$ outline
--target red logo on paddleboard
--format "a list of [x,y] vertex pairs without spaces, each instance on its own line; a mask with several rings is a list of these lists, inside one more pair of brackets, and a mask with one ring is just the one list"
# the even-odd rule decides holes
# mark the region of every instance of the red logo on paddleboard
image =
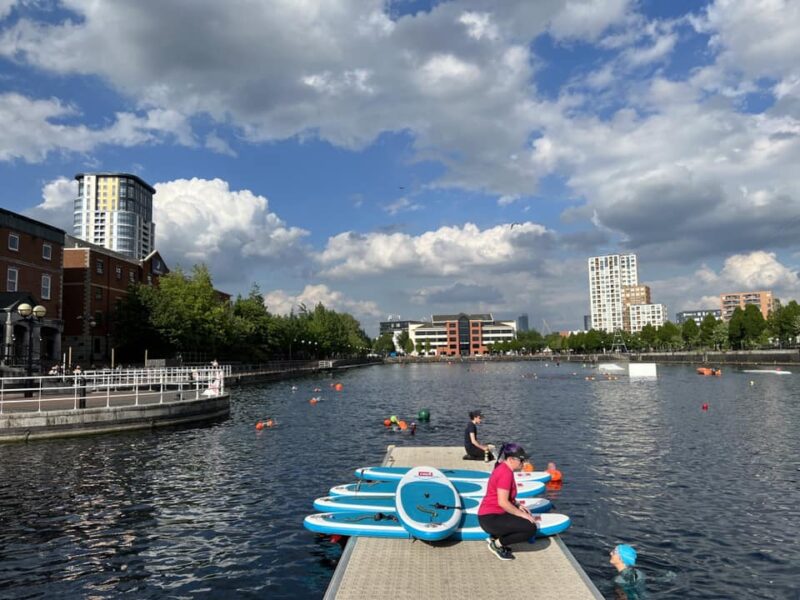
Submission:
[[417,476],[420,477],[432,477],[435,475],[431,472],[427,471],[418,471]]

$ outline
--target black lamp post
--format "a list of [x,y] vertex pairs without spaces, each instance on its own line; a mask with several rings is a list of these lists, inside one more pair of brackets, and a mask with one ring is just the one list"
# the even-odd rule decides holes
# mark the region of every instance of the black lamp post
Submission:
[[[34,320],[41,321],[46,314],[46,308],[40,304],[33,307],[27,303],[23,303],[18,306],[18,313],[22,319],[26,321],[28,325],[28,358],[27,365],[28,387],[32,387],[33,361],[33,350],[32,346],[33,338]],[[25,392],[25,397],[32,397],[33,391],[29,390]]]

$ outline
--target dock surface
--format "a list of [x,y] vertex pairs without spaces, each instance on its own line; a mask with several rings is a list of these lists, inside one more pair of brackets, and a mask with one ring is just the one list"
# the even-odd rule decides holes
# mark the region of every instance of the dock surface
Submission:
[[[513,547],[516,561],[500,561],[488,550],[486,542],[442,542],[430,544],[419,541],[372,538],[350,538],[325,596],[325,600],[372,600],[376,599],[419,600],[463,600],[467,598],[558,598],[562,600],[594,600],[603,597],[574,558],[559,536],[538,539],[534,544],[518,544]],[[488,470],[494,464],[463,460],[464,449],[460,447],[389,446],[384,464],[402,466],[426,465],[441,468],[466,468]]]

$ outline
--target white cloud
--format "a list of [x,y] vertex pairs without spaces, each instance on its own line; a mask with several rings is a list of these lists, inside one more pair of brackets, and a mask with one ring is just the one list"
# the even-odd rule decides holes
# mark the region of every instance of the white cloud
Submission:
[[385,206],[384,210],[391,215],[395,215],[401,212],[417,211],[421,209],[422,205],[412,202],[408,197],[402,197],[397,200]]
[[307,253],[303,240],[309,234],[306,230],[286,225],[276,214],[270,211],[267,199],[248,190],[231,190],[228,183],[219,179],[209,180],[194,178],[190,180],[181,179],[155,184],[154,219],[156,223],[157,246],[170,265],[178,263],[186,267],[199,262],[208,264],[213,274],[225,281],[231,281],[232,277],[244,278],[258,266],[268,264],[274,267],[290,267],[306,261]]
[[612,24],[623,20],[630,6],[630,0],[569,0],[564,7],[553,19],[551,25],[551,32],[558,38],[582,38],[595,39]]
[[73,207],[77,194],[78,185],[76,180],[62,177],[46,183],[42,190],[42,202],[25,213],[31,217],[64,230],[68,235],[73,233]]
[[67,125],[62,121],[79,117],[77,108],[63,103],[57,99],[32,99],[16,93],[0,94],[0,160],[8,161],[18,159],[33,163],[43,161],[50,153],[60,151],[89,152],[101,145],[113,144],[126,147],[148,143],[160,143],[167,137],[179,143],[189,145],[193,143],[191,132],[185,117],[172,110],[153,109],[140,114],[117,112],[114,122],[104,128],[91,128],[81,125]]
[[17,3],[17,0],[0,0],[0,19],[3,19],[9,15],[11,11]]
[[341,292],[333,290],[322,284],[306,285],[301,293],[294,295],[280,289],[269,292],[264,295],[264,301],[269,311],[275,314],[289,314],[292,310],[296,312],[301,304],[311,309],[319,303],[323,304],[326,308],[335,310],[339,312],[347,312],[361,319],[372,320],[382,314],[375,302],[370,301],[356,300],[347,297]]
[[792,289],[797,290],[800,286],[800,280],[796,271],[792,271],[776,259],[776,254],[760,251],[744,255],[734,255],[727,259],[720,274],[721,278],[733,285],[737,285],[744,289],[734,291],[746,291],[778,288],[783,289]]
[[482,230],[470,222],[462,226],[445,227],[416,236],[400,233],[372,233],[364,235],[347,232],[331,237],[318,259],[323,268],[322,275],[333,278],[349,278],[381,273],[411,272],[424,275],[449,276],[472,272],[477,268],[505,270],[536,261],[535,250],[548,247],[552,240],[552,233],[542,226],[531,222],[525,222],[514,226],[504,225]]
[[491,13],[465,12],[459,16],[458,21],[466,27],[468,35],[477,40],[486,39],[490,41],[494,41],[500,36],[496,26],[492,21]]

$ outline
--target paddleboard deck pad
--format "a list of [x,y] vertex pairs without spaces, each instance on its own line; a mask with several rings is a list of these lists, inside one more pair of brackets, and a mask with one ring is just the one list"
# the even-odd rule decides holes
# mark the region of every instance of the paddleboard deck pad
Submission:
[[[359,496],[347,495],[345,496],[329,496],[318,498],[313,502],[314,509],[320,512],[373,512],[396,513],[396,501],[394,496]],[[549,511],[552,507],[552,503],[545,498],[537,497],[517,498],[517,502],[525,506],[533,513],[540,513]],[[481,499],[475,497],[461,496],[462,510],[467,513],[477,514]]]
[[[410,539],[416,536],[400,524],[397,514],[378,512],[352,512],[318,513],[307,516],[304,520],[304,526],[309,530],[320,534],[403,539]],[[487,539],[488,535],[479,525],[477,515],[464,513],[451,536],[446,539],[469,541],[479,541]],[[571,522],[568,516],[556,513],[534,515],[539,530],[537,535],[549,536],[561,533],[569,527]]]
[[[329,490],[329,495],[333,496],[344,495],[377,496],[395,496],[399,481],[370,481],[362,480],[358,482],[336,486]],[[481,497],[485,496],[488,479],[481,482],[457,481],[451,482],[460,496]],[[529,481],[525,482],[517,482],[516,498],[522,498],[536,496],[544,492],[546,484],[536,481]]]
[[413,537],[425,541],[438,541],[449,537],[460,523],[462,515],[461,498],[452,483],[437,468],[426,466],[418,466],[409,470],[398,483],[396,495],[396,512],[399,523],[409,531]]
[[[381,481],[390,481],[399,480],[413,467],[391,466],[374,466],[356,469],[355,474],[358,479]],[[492,472],[467,469],[439,469],[451,481],[478,482],[487,481]],[[551,478],[550,472],[542,471],[533,471],[527,472],[521,471],[515,473],[516,482],[536,481],[547,483]]]

